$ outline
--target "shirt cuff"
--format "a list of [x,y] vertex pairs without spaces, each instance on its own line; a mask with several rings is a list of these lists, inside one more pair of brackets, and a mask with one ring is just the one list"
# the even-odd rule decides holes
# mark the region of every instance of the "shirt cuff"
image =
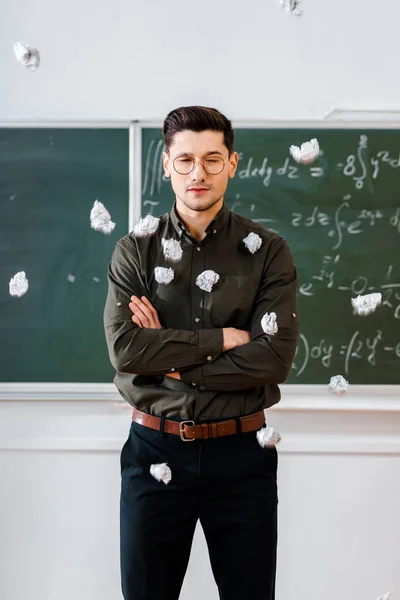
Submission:
[[[199,330],[198,362],[206,363],[211,363],[218,358],[223,352],[223,330],[219,328],[217,329],[211,329]],[[202,366],[201,364],[180,372],[181,380],[188,385],[195,387],[204,387],[204,378]]]
[[191,386],[194,388],[204,388],[204,379],[202,365],[199,365],[184,371],[180,371],[181,381],[182,381],[189,386]]
[[223,352],[223,330],[219,328],[217,329],[209,329],[199,330],[199,341],[197,362],[204,363],[211,362],[219,357]]

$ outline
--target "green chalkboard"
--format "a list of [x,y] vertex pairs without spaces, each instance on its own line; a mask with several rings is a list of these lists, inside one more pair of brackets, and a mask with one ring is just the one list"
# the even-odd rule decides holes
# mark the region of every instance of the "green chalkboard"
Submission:
[[[400,130],[352,129],[240,129],[236,130],[236,149],[239,154],[239,166],[235,179],[231,181],[225,199],[232,210],[263,224],[283,236],[290,244],[301,281],[298,296],[301,333],[294,366],[288,383],[305,383],[326,384],[332,375],[341,374],[354,384],[400,384]],[[163,146],[159,129],[145,127],[142,131],[142,213],[159,215],[169,211],[174,200],[170,182],[163,177],[161,158]],[[310,166],[298,165],[290,156],[289,147],[317,137],[322,151],[320,157]],[[383,305],[367,318],[353,315],[351,297],[379,291],[383,294]]]
[[[102,315],[107,287],[106,269],[117,239],[127,233],[129,205],[129,138],[128,129],[2,128],[0,132],[0,203],[1,209],[0,234],[0,380],[4,382],[111,382],[113,376],[104,339]],[[90,212],[96,198],[107,207],[116,226],[110,236],[90,228]],[[9,281],[18,271],[25,271],[29,284],[28,292],[20,298],[9,296]]]

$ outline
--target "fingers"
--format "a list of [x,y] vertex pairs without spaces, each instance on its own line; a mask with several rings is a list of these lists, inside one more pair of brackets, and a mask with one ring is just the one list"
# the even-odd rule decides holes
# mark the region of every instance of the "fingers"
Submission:
[[147,319],[149,323],[153,324],[154,318],[152,310],[150,309],[148,305],[141,300],[133,300],[134,303],[140,311]]
[[137,302],[141,305],[141,309],[147,314],[149,319],[153,319],[155,321],[156,317],[158,319],[157,311],[156,310],[145,296],[142,296],[140,300]]
[[158,318],[158,313],[154,307],[151,303],[146,297],[147,296],[142,296],[141,300],[146,306],[150,312],[152,320],[153,320],[154,327],[156,327],[156,329],[161,329],[161,324]]
[[141,328],[145,327],[149,327],[149,322],[146,316],[142,311],[140,307],[140,304],[135,301],[139,300],[135,297],[131,297],[132,302],[128,306],[133,314],[131,320]]
[[152,316],[153,321],[156,327],[161,328],[161,325],[158,318],[158,314],[156,310],[145,296],[142,296],[141,300],[146,306],[150,312]]
[[150,322],[148,318],[145,313],[143,313],[141,309],[134,303],[129,303],[129,307],[133,314],[132,320],[134,320],[133,317],[136,317],[139,322],[141,327],[145,327],[150,328]]
[[129,305],[130,310],[134,313],[136,320],[132,318],[132,321],[142,327],[151,328],[161,328],[161,325],[159,321],[157,312],[148,300],[144,296],[140,299],[132,295],[131,299],[132,301]]
[[143,326],[139,318],[135,315],[134,314],[131,318],[132,322],[133,322],[138,325],[138,326],[142,328]]
[[136,300],[129,304],[129,307],[136,317],[137,316],[140,320],[143,327],[154,328],[152,315],[147,306],[143,302]]

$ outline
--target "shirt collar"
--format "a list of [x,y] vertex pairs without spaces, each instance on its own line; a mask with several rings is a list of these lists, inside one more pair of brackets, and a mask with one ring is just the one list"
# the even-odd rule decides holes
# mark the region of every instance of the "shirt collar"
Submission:
[[[206,230],[206,233],[216,233],[222,229],[226,224],[229,218],[230,210],[224,202],[222,207],[220,211],[212,221],[211,221]],[[187,231],[185,226],[177,212],[176,208],[176,204],[175,202],[170,213],[170,217],[173,225],[179,236],[182,236],[185,231]]]

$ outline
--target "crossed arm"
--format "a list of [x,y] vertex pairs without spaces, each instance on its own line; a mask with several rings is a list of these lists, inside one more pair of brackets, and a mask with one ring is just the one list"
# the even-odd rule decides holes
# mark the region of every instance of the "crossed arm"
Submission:
[[159,329],[142,328],[132,321],[132,314],[128,307],[131,296],[149,296],[135,241],[125,237],[117,243],[108,271],[108,292],[104,312],[104,324],[107,344],[111,363],[118,372],[125,373],[161,376],[170,372],[173,367],[176,371],[204,363],[208,356],[218,357],[223,351],[222,329],[193,331],[179,330],[163,328]]
[[[137,324],[141,328],[158,329],[162,329],[157,312],[148,299],[143,295],[140,299],[132,295],[129,308],[133,314],[131,318],[133,323]],[[244,344],[250,342],[250,334],[249,332],[233,328],[222,328],[223,340],[223,351],[225,352]],[[181,379],[181,373],[174,371],[165,375],[175,379]]]
[[[104,317],[106,336],[111,361],[116,370],[127,373],[172,376],[205,389],[218,391],[247,389],[271,383],[282,383],[289,374],[297,343],[298,327],[296,312],[296,299],[297,279],[290,252],[285,241],[278,239],[264,267],[264,274],[252,315],[251,335],[232,328],[191,331],[162,328],[155,310],[149,301],[137,251],[134,241],[126,240],[118,243],[109,267],[109,288]],[[261,327],[261,320],[264,313],[276,311],[279,330],[275,336],[266,336]]]

